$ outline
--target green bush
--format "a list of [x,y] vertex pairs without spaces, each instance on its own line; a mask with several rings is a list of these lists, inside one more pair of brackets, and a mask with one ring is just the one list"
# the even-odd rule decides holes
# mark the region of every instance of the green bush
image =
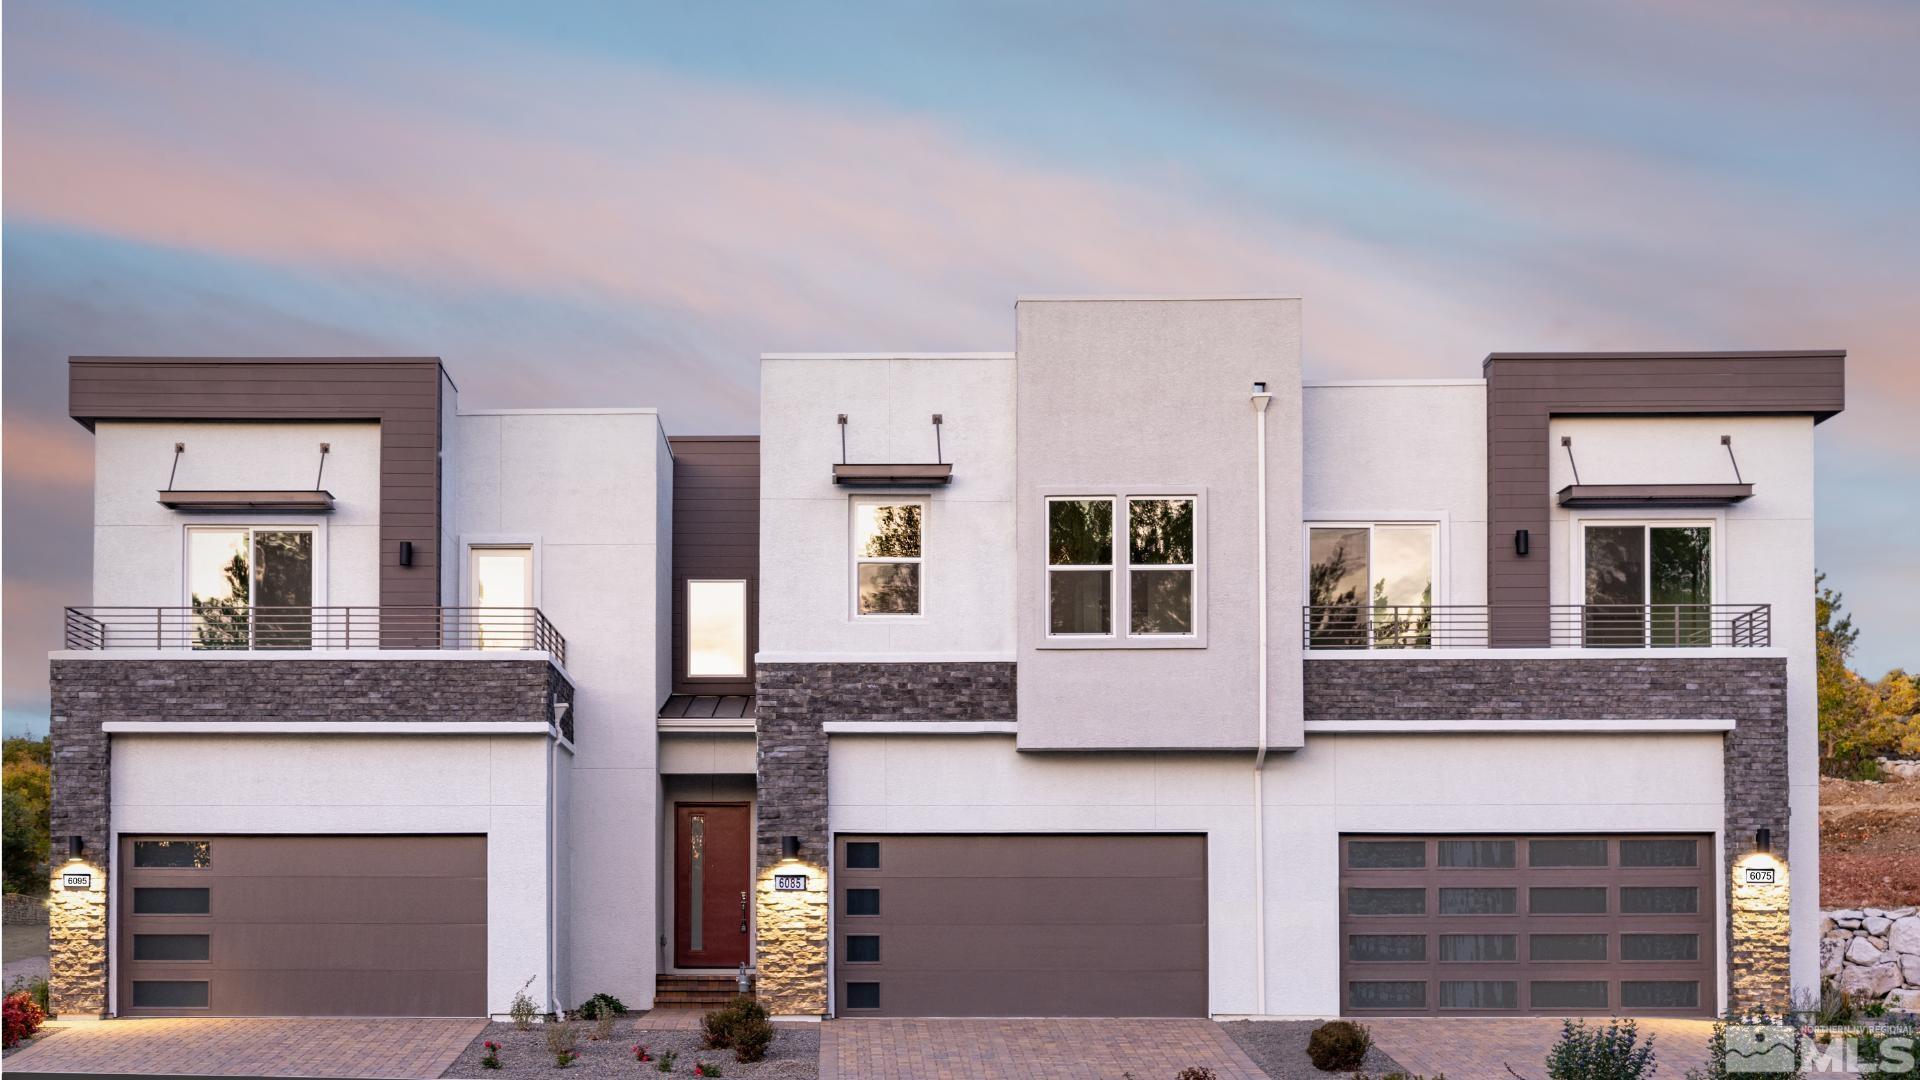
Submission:
[[739,995],[727,1006],[703,1016],[703,1040],[706,1047],[712,1049],[732,1049],[738,1062],[759,1061],[765,1056],[775,1033],[764,1008],[751,996]]
[[1360,1067],[1372,1045],[1370,1034],[1364,1026],[1350,1021],[1338,1020],[1321,1025],[1312,1032],[1307,1049],[1308,1056],[1318,1070],[1331,1072],[1352,1072]]
[[1644,1043],[1640,1041],[1635,1020],[1610,1020],[1605,1027],[1588,1028],[1583,1021],[1563,1021],[1561,1036],[1548,1056],[1546,1064],[1549,1080],[1634,1080],[1653,1075],[1656,1063],[1651,1035]]
[[605,993],[596,993],[580,1006],[576,1013],[581,1019],[596,1020],[604,1013],[617,1017],[626,1015],[629,1010],[620,999]]

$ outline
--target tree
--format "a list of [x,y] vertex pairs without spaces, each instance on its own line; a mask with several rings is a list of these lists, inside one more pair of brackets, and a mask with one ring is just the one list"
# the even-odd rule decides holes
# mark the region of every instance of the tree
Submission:
[[4,821],[0,823],[0,859],[4,864],[5,885],[9,891],[39,893],[46,888],[49,848],[51,777],[49,739],[13,738],[4,740]]
[[1879,774],[1878,759],[1883,756],[1920,756],[1920,685],[1901,668],[1889,672],[1876,682],[1869,682],[1848,666],[1859,633],[1843,610],[1843,595],[1824,586],[1825,574],[1816,574],[1815,618],[1817,693],[1822,774],[1853,779],[1876,779]]

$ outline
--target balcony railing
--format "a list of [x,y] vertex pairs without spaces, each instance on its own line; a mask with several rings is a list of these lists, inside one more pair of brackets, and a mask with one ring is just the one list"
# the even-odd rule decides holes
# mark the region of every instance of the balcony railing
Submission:
[[1527,606],[1451,605],[1380,606],[1310,605],[1303,608],[1304,643],[1309,650],[1488,648],[1492,647],[1557,648],[1734,648],[1770,646],[1770,604],[1600,604]]
[[363,649],[436,650],[531,650],[548,652],[564,665],[567,641],[537,608],[405,606],[247,606],[213,602],[186,607],[70,607],[65,610],[65,647],[74,650],[146,649],[194,651],[263,651]]

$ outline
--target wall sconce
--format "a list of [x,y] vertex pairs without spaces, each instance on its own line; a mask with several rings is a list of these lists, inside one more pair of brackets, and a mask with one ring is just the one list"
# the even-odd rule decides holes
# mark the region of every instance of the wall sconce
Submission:
[[1758,852],[1771,853],[1771,830],[1767,827],[1759,827],[1755,835],[1755,845]]
[[401,541],[398,550],[398,564],[404,567],[413,565],[413,545],[411,541]]
[[1529,537],[1529,531],[1521,528],[1514,533],[1514,544],[1516,556],[1524,557],[1528,555],[1530,550]]
[[70,857],[74,859],[81,859],[84,854],[84,838],[80,835],[69,835],[69,843]]
[[798,836],[788,835],[782,837],[781,842],[782,857],[787,860],[794,860],[799,857],[801,842]]

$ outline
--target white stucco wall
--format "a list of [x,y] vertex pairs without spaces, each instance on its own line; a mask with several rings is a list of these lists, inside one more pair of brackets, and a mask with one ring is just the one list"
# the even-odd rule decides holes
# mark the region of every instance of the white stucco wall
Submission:
[[1307,522],[1433,521],[1442,529],[1435,603],[1480,605],[1486,602],[1487,529],[1485,381],[1481,380],[1308,383],[1303,389],[1304,447],[1304,517]]
[[[651,1002],[654,986],[653,920],[646,907],[656,888],[656,717],[665,682],[660,672],[666,629],[658,572],[671,495],[670,467],[663,478],[664,436],[653,410],[563,410],[460,413],[453,489],[448,504],[463,569],[468,544],[525,543],[535,546],[535,602],[567,640],[567,667],[576,684],[573,717],[575,732],[566,841],[572,850],[567,931],[571,987],[577,995],[606,991],[631,1003]],[[461,598],[471,592],[462,569]]]
[[[1013,359],[1003,353],[955,357],[764,357],[761,369],[761,539],[759,656],[764,659],[813,660],[880,658],[1012,659],[1014,644],[1013,585]],[[954,465],[952,484],[929,491],[923,538],[922,613],[919,617],[855,618],[851,605],[851,496],[895,493],[850,491],[832,484],[831,467],[842,460],[837,414],[847,414],[846,460],[855,463],[934,462],[936,441],[931,415],[941,413],[944,459]]]
[[1814,427],[1811,417],[1734,417],[1554,418],[1550,427],[1550,492],[1575,482],[1561,436],[1570,436],[1581,482],[1589,484],[1642,483],[1732,483],[1736,474],[1719,436],[1731,434],[1741,476],[1755,487],[1751,499],[1717,509],[1627,510],[1552,510],[1552,603],[1579,603],[1583,597],[1577,527],[1581,521],[1669,519],[1710,522],[1714,527],[1714,602],[1771,605],[1772,643],[1787,652],[1791,831],[1788,855],[1792,876],[1792,983],[1797,990],[1818,987],[1818,732],[1813,624],[1814,530]]
[[[267,527],[278,523],[316,527],[316,561],[325,550],[314,601],[315,605],[352,606],[379,604],[379,425],[375,423],[271,422],[267,423],[153,422],[99,422],[95,427],[94,544],[93,603],[100,606],[186,606],[185,559],[186,527],[231,524]],[[187,443],[171,485],[178,490],[312,490],[321,463],[320,442],[331,444],[320,485],[334,495],[335,508],[330,514],[185,514],[159,505],[156,493],[167,488],[177,442]]]
[[116,834],[484,834],[487,838],[488,1010],[505,1014],[515,993],[531,974],[535,1000],[545,999],[548,976],[547,738],[539,735],[120,735],[112,736],[111,821]]
[[[1506,832],[1681,831],[1720,835],[1724,816],[1720,735],[1318,735],[1303,750],[1273,759],[1268,765],[1266,812],[1268,1015],[1327,1016],[1339,1014],[1338,839],[1341,832]],[[830,827],[835,833],[1102,832],[1200,832],[1208,836],[1210,1009],[1217,1015],[1256,1012],[1251,759],[1241,754],[1021,754],[1007,736],[837,735],[829,740]],[[1579,761],[1579,769],[1542,769],[1541,761]]]

